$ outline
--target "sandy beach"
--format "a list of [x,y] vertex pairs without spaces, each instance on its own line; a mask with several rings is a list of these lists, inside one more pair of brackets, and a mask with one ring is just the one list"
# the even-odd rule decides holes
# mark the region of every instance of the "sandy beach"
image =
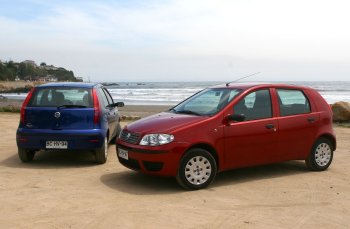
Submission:
[[169,110],[172,106],[158,105],[127,105],[124,107],[117,108],[122,116],[131,117],[144,117],[161,112]]
[[[24,164],[18,159],[15,135],[19,119],[19,113],[0,113],[0,125],[2,130],[0,134],[0,228],[334,228],[348,228],[350,223],[350,128],[336,127],[338,146],[332,165],[326,172],[308,172],[303,160],[236,170],[221,173],[208,189],[197,191],[185,191],[178,186],[175,179],[147,176],[127,169],[120,165],[116,158],[115,145],[109,145],[109,158],[105,165],[96,165],[90,152],[39,152],[32,163]],[[120,113],[125,114],[145,116],[166,109],[166,107],[138,107],[123,107]]]

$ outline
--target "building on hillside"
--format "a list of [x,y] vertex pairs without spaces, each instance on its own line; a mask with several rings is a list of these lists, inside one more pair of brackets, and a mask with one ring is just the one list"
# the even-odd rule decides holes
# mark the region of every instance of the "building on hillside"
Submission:
[[51,75],[47,75],[46,77],[39,77],[38,81],[40,82],[44,82],[42,83],[47,82],[57,82],[58,80],[55,76]]
[[83,82],[83,77],[75,77],[77,82]]
[[47,70],[58,70],[58,68],[52,65],[42,65],[44,66],[40,66],[40,68]]
[[26,77],[25,75],[24,80],[28,82],[31,81],[32,81],[33,77],[29,75],[27,76]]
[[30,60],[26,60],[22,62],[22,63],[30,65],[34,67],[36,66],[36,65],[35,61]]

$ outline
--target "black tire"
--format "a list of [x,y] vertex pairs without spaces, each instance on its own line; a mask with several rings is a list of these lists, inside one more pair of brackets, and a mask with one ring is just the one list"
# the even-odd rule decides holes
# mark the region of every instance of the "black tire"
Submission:
[[107,161],[108,151],[108,141],[107,137],[105,137],[104,142],[101,148],[95,151],[95,155],[96,161],[98,164],[103,164]]
[[33,150],[29,150],[21,148],[18,148],[18,155],[21,161],[25,163],[25,162],[29,162],[32,161],[35,155],[35,151]]
[[180,163],[176,179],[180,186],[186,189],[195,190],[202,189],[206,187],[212,183],[216,175],[217,171],[217,167],[216,162],[213,156],[207,151],[199,148],[195,148],[188,151],[183,157],[180,161]]
[[330,165],[332,161],[333,157],[333,146],[331,142],[331,141],[326,138],[321,137],[314,144],[308,157],[305,161],[308,168],[312,171],[323,171],[327,169]]

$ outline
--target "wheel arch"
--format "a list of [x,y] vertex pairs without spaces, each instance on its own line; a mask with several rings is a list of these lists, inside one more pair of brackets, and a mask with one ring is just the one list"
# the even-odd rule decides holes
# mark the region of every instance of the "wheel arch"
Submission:
[[[215,160],[217,168],[217,171],[219,171],[219,165],[220,167],[219,159],[218,155],[214,147],[209,144],[205,143],[199,143],[194,145],[193,145],[186,150],[186,152],[187,152],[192,149],[198,148],[203,149],[207,151],[212,155]],[[184,156],[186,154],[185,152]]]
[[331,134],[326,134],[328,133],[320,135],[317,139],[324,138],[328,139],[332,144],[333,150],[334,151],[335,151],[337,146],[335,137]]

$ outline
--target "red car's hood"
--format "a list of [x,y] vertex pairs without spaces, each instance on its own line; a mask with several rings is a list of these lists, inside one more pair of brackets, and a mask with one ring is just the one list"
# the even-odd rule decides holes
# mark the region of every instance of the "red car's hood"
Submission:
[[178,114],[167,112],[161,112],[163,113],[156,114],[142,119],[132,123],[127,126],[127,131],[145,134],[157,133],[162,134],[170,133],[174,130],[203,120],[209,117],[205,116],[199,116],[182,114]]

